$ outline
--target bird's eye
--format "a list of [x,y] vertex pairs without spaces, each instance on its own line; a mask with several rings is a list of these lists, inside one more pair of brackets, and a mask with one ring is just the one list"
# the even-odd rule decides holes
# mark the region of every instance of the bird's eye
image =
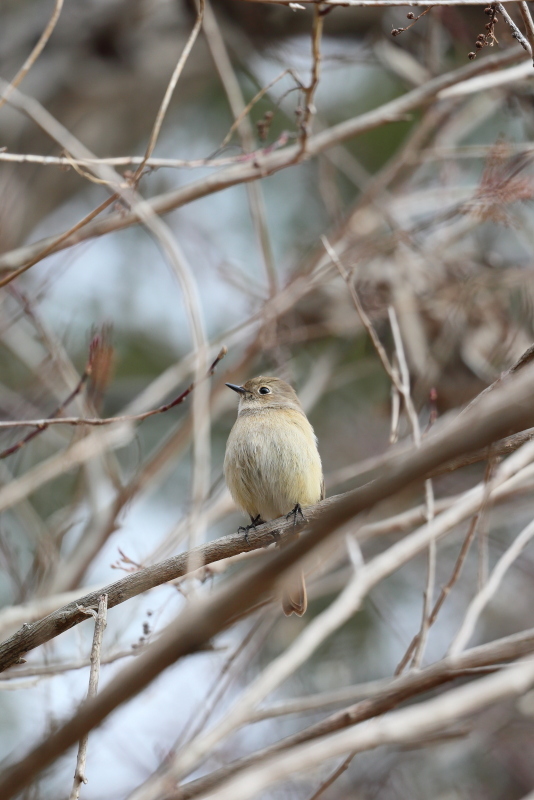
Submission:
[[268,387],[264,386],[263,386],[259,388],[259,393],[264,395],[270,393],[271,391]]

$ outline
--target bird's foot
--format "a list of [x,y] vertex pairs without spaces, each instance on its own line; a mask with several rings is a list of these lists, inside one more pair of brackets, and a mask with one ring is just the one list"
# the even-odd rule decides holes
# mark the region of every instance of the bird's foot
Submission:
[[245,541],[249,545],[248,534],[251,529],[256,529],[257,525],[264,524],[264,520],[261,519],[261,515],[259,514],[255,517],[251,517],[251,523],[247,526],[240,526],[238,529],[238,533],[244,532],[245,537]]
[[295,527],[297,524],[297,519],[300,515],[301,521],[306,521],[306,518],[299,503],[297,503],[293,509],[286,515],[286,519],[293,517],[293,526]]

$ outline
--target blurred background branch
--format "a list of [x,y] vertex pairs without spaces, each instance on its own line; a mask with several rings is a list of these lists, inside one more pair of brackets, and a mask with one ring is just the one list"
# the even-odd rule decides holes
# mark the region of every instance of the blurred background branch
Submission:
[[[398,800],[522,800],[534,787],[530,748],[532,713],[532,618],[533,429],[528,378],[533,349],[534,135],[531,3],[469,0],[301,0],[160,0],[87,0],[83,2],[4,0],[0,38],[0,458],[0,651],[5,672],[0,683],[0,753],[4,794],[27,782],[26,800],[69,796],[75,756],[58,757],[92,729],[86,753],[89,784],[75,783],[81,798],[261,797]],[[275,373],[294,385],[316,430],[329,498],[307,512],[307,527],[296,545],[278,552],[273,541],[292,537],[291,522],[269,523],[245,535],[222,479],[223,448],[237,408],[224,383]],[[281,619],[276,610],[277,579],[293,560],[302,560],[311,599],[304,619]],[[103,586],[108,594],[108,629],[100,651],[101,691],[86,705],[92,626],[78,624],[97,608]]]

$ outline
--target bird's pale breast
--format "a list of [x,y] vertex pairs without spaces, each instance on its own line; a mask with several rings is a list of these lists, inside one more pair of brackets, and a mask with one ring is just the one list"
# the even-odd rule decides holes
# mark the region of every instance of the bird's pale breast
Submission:
[[303,507],[317,503],[322,498],[322,468],[313,430],[305,415],[293,409],[276,409],[271,408],[240,414],[230,434],[227,445],[224,469],[227,484],[236,504],[254,518],[259,514],[263,520],[274,519],[292,510],[298,502]]

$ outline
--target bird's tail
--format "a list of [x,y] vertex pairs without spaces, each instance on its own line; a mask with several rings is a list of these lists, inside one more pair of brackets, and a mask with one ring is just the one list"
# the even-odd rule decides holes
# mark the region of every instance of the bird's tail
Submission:
[[306,612],[307,606],[307,596],[305,582],[303,572],[292,574],[283,588],[282,601],[282,605],[285,616],[289,616],[294,613],[301,617]]

